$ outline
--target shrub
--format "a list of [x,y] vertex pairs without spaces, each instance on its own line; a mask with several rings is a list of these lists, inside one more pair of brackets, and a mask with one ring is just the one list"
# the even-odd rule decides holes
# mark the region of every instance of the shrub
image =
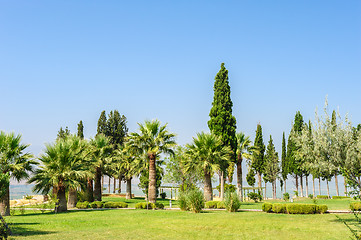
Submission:
[[349,199],[352,197],[346,196],[332,196],[332,199]]
[[160,197],[163,199],[167,198],[166,197],[166,193],[165,192],[161,192],[163,193],[160,193]]
[[262,201],[263,198],[262,195],[258,194],[259,193],[250,192],[249,194],[248,192],[248,197],[252,200],[256,202],[261,201]]
[[181,192],[179,196],[178,201],[179,206],[182,211],[186,211],[190,209],[188,208],[187,203],[187,198],[186,194],[187,196],[186,192],[182,191],[184,192]]
[[192,189],[194,190],[190,190],[187,195],[187,206],[189,206],[189,209],[195,213],[199,213],[202,209],[204,205],[204,197],[203,192],[199,189]]
[[83,201],[85,202],[78,202],[76,205],[77,208],[80,209],[84,209],[89,208],[89,202],[87,201]]
[[127,208],[128,206],[128,204],[124,202],[105,202],[103,205],[104,208]]
[[136,209],[150,209],[148,210],[155,209],[164,209],[164,205],[161,203],[148,203],[147,205],[147,202],[140,202],[141,203],[137,203],[135,206]]
[[318,213],[322,214],[327,212],[328,208],[328,206],[324,204],[322,205],[316,205],[316,213]]
[[294,194],[297,198],[298,196],[298,191],[294,191]]
[[289,201],[290,197],[289,193],[287,192],[283,194],[283,198],[285,201]]
[[268,212],[272,212],[272,204],[267,202],[266,202],[262,204],[262,211],[270,213]]
[[286,213],[286,204],[282,203],[274,203],[272,206],[272,211],[275,213]]
[[[229,184],[225,183],[224,186],[224,192],[229,192],[227,191],[234,192],[235,192],[237,188],[236,187],[235,185],[231,184]],[[216,188],[220,193],[221,191],[220,186],[219,184]]]
[[313,194],[309,194],[308,197],[308,198],[313,199]]
[[241,204],[240,198],[236,192],[226,192],[224,202],[225,207],[228,212],[235,212],[240,208]]
[[93,202],[89,204],[91,208],[102,208],[104,204],[104,203],[100,201],[97,201]]
[[224,203],[225,202],[219,201],[218,201],[217,205],[217,209],[225,209],[226,207]]
[[217,204],[221,201],[209,201],[205,203],[205,208],[209,208],[212,209],[217,208]]
[[10,234],[10,230],[1,220],[0,223],[0,239],[8,239],[8,237]]
[[317,195],[317,198],[320,199],[328,199],[328,196],[326,195]]
[[304,204],[290,203],[292,204],[287,204],[286,207],[287,212],[291,214],[314,214],[316,211],[316,205],[314,204]]
[[353,211],[361,211],[361,202],[354,202],[350,203],[350,209]]

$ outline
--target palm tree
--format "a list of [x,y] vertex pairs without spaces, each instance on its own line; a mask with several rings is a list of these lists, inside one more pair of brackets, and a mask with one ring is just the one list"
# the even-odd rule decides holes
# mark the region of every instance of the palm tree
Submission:
[[95,138],[90,141],[91,149],[91,156],[96,163],[95,165],[94,190],[94,200],[98,201],[102,201],[102,186],[101,182],[102,174],[105,168],[107,168],[107,165],[111,163],[112,159],[111,152],[112,154],[112,146],[110,143],[108,138],[102,134],[98,134]]
[[88,144],[83,140],[76,136],[69,136],[68,138],[59,140],[55,143],[46,145],[46,148],[44,152],[39,158],[41,165],[39,169],[35,170],[35,174],[29,181],[29,183],[35,183],[34,191],[46,194],[53,188],[56,192],[57,200],[56,212],[62,212],[67,211],[66,190],[70,191],[79,188],[86,178],[92,175],[92,168],[93,164],[88,156]]
[[[29,178],[28,172],[30,172],[34,169],[32,167],[38,163],[32,159],[33,155],[29,153],[24,153],[25,149],[30,145],[22,144],[21,141],[21,135],[17,135],[16,137],[14,133],[5,134],[7,133],[0,131],[0,169],[1,173],[6,174],[14,178],[18,181]],[[0,213],[6,216],[10,215],[10,192],[9,190],[10,184],[5,184],[6,191],[4,196],[0,198]]]
[[222,146],[222,142],[221,138],[217,137],[216,135],[202,132],[197,134],[197,138],[193,138],[193,143],[185,145],[187,146],[186,154],[189,156],[187,164],[186,171],[196,171],[200,169],[204,172],[204,194],[206,201],[210,201],[213,199],[212,192],[212,183],[211,179],[214,172],[219,170],[221,165],[231,161],[232,151],[229,146]]
[[237,153],[237,164],[236,162],[237,168],[237,183],[238,193],[240,197],[241,201],[243,201],[243,197],[242,168],[242,163],[243,159],[251,159],[253,153],[257,153],[259,152],[255,147],[251,145],[252,141],[251,141],[249,136],[245,136],[245,134],[241,132],[240,132],[236,134],[237,144],[236,155]]
[[143,124],[138,123],[140,133],[131,133],[129,137],[129,145],[132,150],[139,155],[146,154],[149,162],[149,179],[148,196],[149,202],[156,203],[156,157],[161,153],[170,154],[174,154],[173,149],[172,149],[176,144],[174,139],[176,135],[167,131],[167,124],[162,126],[159,120],[155,120],[149,121],[146,120]]

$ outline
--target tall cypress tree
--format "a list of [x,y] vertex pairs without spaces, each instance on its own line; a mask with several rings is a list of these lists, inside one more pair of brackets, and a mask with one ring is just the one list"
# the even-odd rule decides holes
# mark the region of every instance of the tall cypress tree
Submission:
[[284,182],[284,192],[286,192],[286,183],[288,172],[288,167],[287,160],[286,155],[287,157],[286,148],[285,134],[283,131],[282,148],[281,164],[282,170],[282,178]]
[[82,139],[84,139],[84,135],[83,130],[84,128],[82,120],[79,121],[81,122],[79,122],[77,130],[78,130],[77,134],[79,138],[80,137]]
[[254,153],[254,158],[252,164],[252,168],[256,171],[258,178],[258,186],[261,190],[262,184],[262,175],[264,172],[265,163],[264,158],[265,146],[263,141],[262,128],[260,124],[257,125],[256,135],[254,143],[254,145],[259,151],[259,153]]
[[128,131],[128,129],[126,125],[126,118],[124,115],[120,115],[118,110],[114,110],[109,113],[107,122],[106,123],[106,130],[105,135],[109,137],[111,145],[112,143],[115,149],[116,148],[118,144],[123,144],[123,143]]
[[274,144],[273,143],[272,136],[270,136],[270,138],[265,156],[264,180],[269,182],[272,183],[272,187],[273,199],[277,198],[276,197],[276,181],[280,171],[278,154],[275,150]]
[[97,130],[97,135],[102,134],[104,134],[105,136],[107,129],[107,120],[105,111],[106,110],[102,111],[98,121]]
[[[236,134],[236,120],[232,113],[232,109],[233,105],[230,94],[231,94],[228,78],[228,71],[225,67],[223,62],[221,68],[217,74],[215,78],[214,87],[214,96],[209,116],[210,116],[210,120],[208,122],[208,126],[211,132],[216,135],[221,137],[224,146],[230,146],[233,152],[232,160],[235,162],[236,160],[236,147],[237,143]],[[228,165],[221,166],[222,176],[229,166]],[[221,177],[221,185],[224,184],[224,177]],[[221,188],[222,194],[223,192],[223,188]],[[233,172],[228,175],[233,175]],[[233,170],[233,163],[231,168]]]

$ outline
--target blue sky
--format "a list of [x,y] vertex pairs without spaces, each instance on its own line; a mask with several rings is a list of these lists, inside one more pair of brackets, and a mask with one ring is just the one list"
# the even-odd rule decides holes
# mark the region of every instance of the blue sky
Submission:
[[228,69],[234,107],[233,112],[237,120],[238,131],[243,131],[254,139],[257,122],[262,124],[265,144],[271,133],[279,152],[283,130],[288,134],[296,111],[301,111],[305,119],[313,119],[316,106],[322,109],[327,94],[331,109],[339,107],[342,115],[349,113],[354,124],[361,123],[360,103],[361,99],[361,1],[168,1],[0,1],[0,129],[7,132],[14,131],[23,135],[24,142],[31,144],[30,150],[36,155],[43,149],[44,143],[53,141],[59,128],[67,126],[75,133],[78,121],[83,120],[85,127],[85,136],[89,138],[95,135],[97,121],[101,111],[117,109],[127,117],[130,131],[137,131],[137,122],[157,118],[178,135],[178,143],[183,144],[190,142],[197,132],[208,130],[207,123],[213,97],[214,78],[223,61]]

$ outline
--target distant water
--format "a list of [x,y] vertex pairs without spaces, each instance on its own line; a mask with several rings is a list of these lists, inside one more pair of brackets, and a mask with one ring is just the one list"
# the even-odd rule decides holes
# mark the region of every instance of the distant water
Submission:
[[[29,195],[34,195],[39,193],[33,193],[32,189],[34,185],[30,184],[18,184],[16,185],[10,185],[10,199],[20,199],[24,197],[22,196]],[[287,191],[292,197],[294,194],[295,189],[296,191],[295,185],[295,181],[292,177],[292,179],[288,179],[286,185]],[[139,181],[134,181],[134,184],[132,184],[132,193],[137,196],[144,196],[143,190],[138,187]],[[339,176],[338,179],[339,192],[342,197],[344,194],[344,181],[342,176]],[[330,193],[331,197],[336,195],[336,189],[334,179],[329,183]],[[327,189],[326,182],[321,181],[321,195],[327,195]],[[272,188],[270,183],[267,183],[267,188],[266,193],[268,198],[272,198]],[[283,194],[283,189],[281,192],[279,180],[277,183],[277,197],[281,198]],[[313,178],[309,177],[308,184],[309,185],[308,192],[310,194],[312,194],[312,179]],[[319,195],[318,184],[318,179],[315,179],[316,195]],[[105,183],[103,193],[108,193],[108,185],[109,184]],[[126,187],[124,183],[122,183],[121,190],[122,193],[125,193]],[[111,182],[110,187],[110,193],[113,193],[113,185]],[[216,187],[218,184],[218,182],[213,182],[213,187]],[[171,196],[170,195],[170,191],[166,190],[167,197]],[[306,193],[306,187],[304,182],[304,196]],[[248,186],[244,180],[243,186]],[[214,194],[218,194],[218,191],[214,190]],[[235,178],[233,184],[236,185]],[[261,185],[264,186],[264,183]]]

